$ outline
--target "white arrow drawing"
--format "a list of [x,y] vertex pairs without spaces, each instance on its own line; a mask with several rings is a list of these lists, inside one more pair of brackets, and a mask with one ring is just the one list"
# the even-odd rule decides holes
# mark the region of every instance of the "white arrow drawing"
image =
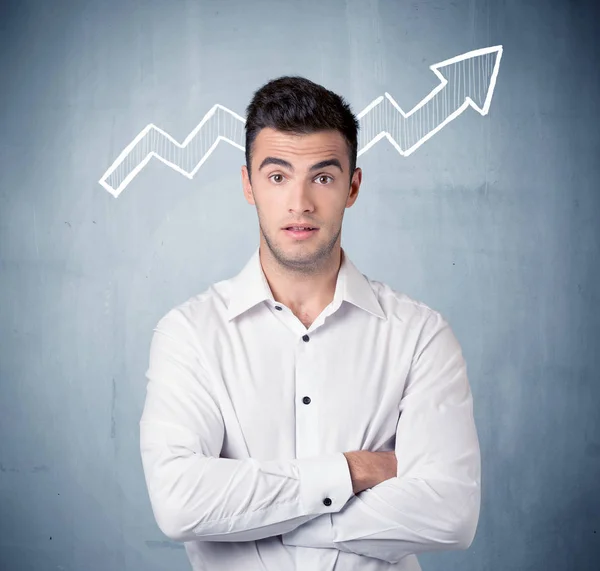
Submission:
[[[356,116],[360,125],[358,140],[358,157],[370,149],[381,139],[387,138],[401,156],[408,156],[470,106],[483,116],[488,113],[499,69],[503,48],[499,45],[469,52],[429,66],[441,82],[410,111],[404,112],[388,92],[377,98]],[[220,104],[215,104],[183,142],[179,143],[168,134],[153,124],[147,125],[121,153],[98,182],[116,198],[154,156],[178,172],[191,179],[222,140],[243,151],[245,147],[244,118]]]

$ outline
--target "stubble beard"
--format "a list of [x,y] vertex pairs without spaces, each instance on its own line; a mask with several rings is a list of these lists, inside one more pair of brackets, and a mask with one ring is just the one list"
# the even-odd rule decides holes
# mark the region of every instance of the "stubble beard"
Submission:
[[[261,219],[260,213],[257,206],[260,232],[271,254],[278,264],[287,271],[305,275],[317,274],[324,269],[330,260],[330,256],[341,233],[341,221],[335,234],[326,243],[321,243],[314,249],[314,245],[307,245],[306,249],[301,255],[293,256],[289,256],[282,247],[279,246],[278,241],[271,239],[268,232],[266,232]],[[322,227],[318,231],[320,234],[323,230]]]

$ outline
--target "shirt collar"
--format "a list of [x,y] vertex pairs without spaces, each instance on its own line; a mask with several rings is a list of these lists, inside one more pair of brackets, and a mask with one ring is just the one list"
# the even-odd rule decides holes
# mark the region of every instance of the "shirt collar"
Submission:
[[[276,304],[260,262],[259,246],[240,273],[231,279],[230,301],[228,306],[227,315],[229,321],[263,301],[269,301],[274,305]],[[338,274],[334,296],[334,305],[339,302],[346,301],[382,319],[387,318],[367,277],[356,268],[342,247],[342,262]]]

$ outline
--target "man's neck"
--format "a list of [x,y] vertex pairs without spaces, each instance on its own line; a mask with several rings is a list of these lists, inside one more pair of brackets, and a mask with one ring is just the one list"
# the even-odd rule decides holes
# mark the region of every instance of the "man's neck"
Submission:
[[266,245],[260,244],[260,259],[262,268],[272,293],[275,300],[290,308],[294,312],[316,316],[333,300],[339,271],[343,257],[343,252],[339,246],[335,249],[330,262],[312,273],[303,274],[303,273],[290,271],[278,264],[268,250]]

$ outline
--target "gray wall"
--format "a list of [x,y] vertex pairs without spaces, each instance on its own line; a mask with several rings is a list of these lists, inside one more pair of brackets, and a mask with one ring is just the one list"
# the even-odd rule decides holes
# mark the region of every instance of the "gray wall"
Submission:
[[181,142],[216,102],[243,116],[252,92],[269,79],[288,73],[304,75],[343,95],[357,113],[386,91],[407,111],[439,83],[428,66],[468,51],[501,44],[504,51],[489,113],[483,116],[470,108],[406,158],[384,139],[358,158],[364,180],[357,203],[346,211],[342,243],[361,271],[432,306],[447,317],[462,344],[469,368],[483,459],[481,519],[475,540],[469,551],[422,555],[424,570],[596,570],[600,553],[599,314],[599,43],[593,37],[598,14],[592,2],[459,0],[454,2],[330,1],[84,1],[76,2],[3,2],[0,17],[0,569],[10,571],[149,571],[190,569],[182,546],[166,540],[153,521],[139,456],[138,423],[144,400],[149,343],[155,322],[169,309],[217,281],[238,273],[259,242],[256,212],[243,198],[240,179],[243,151],[222,141],[191,180],[153,159],[116,198],[97,181],[143,127],[152,122]]

